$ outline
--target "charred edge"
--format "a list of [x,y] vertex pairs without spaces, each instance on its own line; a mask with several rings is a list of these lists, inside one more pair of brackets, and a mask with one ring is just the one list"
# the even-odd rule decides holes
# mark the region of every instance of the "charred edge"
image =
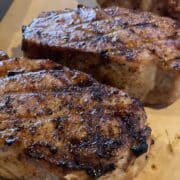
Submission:
[[60,123],[62,123],[68,120],[68,116],[60,116],[62,117],[58,116],[60,117],[55,118],[53,121],[55,125],[55,129],[62,130],[64,129],[63,125]]
[[151,145],[154,145],[155,144],[155,140],[153,139],[151,139]]
[[90,165],[86,166],[88,165],[81,164],[81,165],[76,162],[76,163],[71,161],[65,160],[67,159],[63,159],[58,162],[58,166],[63,168],[77,170],[85,170],[89,176],[93,178],[97,178],[108,172],[113,171],[115,169],[115,165],[111,163],[112,164],[103,165],[105,166],[101,165],[94,167],[94,168]]
[[149,27],[153,28],[157,28],[159,27],[155,24],[153,23],[141,22],[143,23],[139,23],[134,25],[133,26],[141,28],[145,28]]
[[26,149],[26,154],[31,157],[37,159],[42,159],[46,156],[41,152],[42,151],[37,149],[39,148],[47,148],[52,155],[54,155],[58,152],[58,148],[52,144],[51,143],[43,142],[38,142],[30,146]]
[[125,47],[121,47],[123,48],[120,48],[120,55],[124,56],[129,60],[135,60],[135,52],[131,49]]
[[23,25],[21,29],[22,33],[24,33],[26,29],[27,26]]
[[[124,128],[123,127],[124,134],[128,134],[129,137],[134,139],[135,140],[139,140],[140,134],[136,129],[136,126],[140,126],[137,123],[140,121],[137,118],[139,117],[134,117],[134,114],[124,114],[126,115],[122,116],[122,120]],[[114,114],[119,116],[119,113],[117,112]]]
[[150,129],[147,125],[140,133],[139,144],[135,146],[132,147],[131,150],[134,155],[138,157],[139,156],[147,152],[148,151],[148,147],[147,140],[150,136],[151,132],[151,127]]
[[105,98],[107,94],[108,94],[103,86],[95,86],[97,85],[90,87],[91,98],[98,101],[102,101],[104,98],[104,96]]
[[108,59],[109,58],[108,51],[106,49],[105,51],[101,51],[100,53],[100,57],[104,59]]
[[37,34],[40,39],[41,36],[41,31],[37,31]]
[[47,108],[43,111],[45,111],[45,115],[47,115],[48,116],[53,114],[53,110],[49,108]]
[[138,144],[138,145],[131,148],[131,150],[136,157],[137,157],[147,152],[148,150],[148,144],[145,142],[140,142],[140,144]]
[[[22,51],[26,52],[28,49],[28,44],[24,38],[23,37],[21,48]],[[24,34],[23,35],[24,37]]]
[[[106,138],[96,130],[97,131],[95,135],[93,137],[90,132],[90,137],[80,142],[80,144],[77,144],[76,148],[83,148],[81,149],[88,148],[92,148],[92,145],[96,150],[96,156],[99,158],[105,158],[107,159],[112,157],[113,155],[113,151],[121,147],[123,144],[121,140],[122,139],[114,139]],[[98,130],[98,125],[97,128]]]
[[20,74],[22,74],[26,71],[22,69],[18,69],[20,70],[14,70],[8,71],[7,75],[8,77]]
[[115,169],[115,165],[111,163],[111,164],[106,165],[103,167],[98,167],[94,169],[88,169],[87,171],[88,175],[92,177],[97,178],[108,172],[113,171]]
[[77,8],[83,8],[86,7],[82,4],[79,4],[78,3]]
[[106,173],[114,170],[115,169],[115,165],[111,163],[111,164],[104,165],[102,164],[101,163],[95,166],[94,166],[90,163],[86,164],[79,162],[77,158],[76,162],[68,159],[57,159],[56,162],[52,159],[50,158],[42,152],[41,149],[38,149],[39,146],[39,148],[43,147],[48,148],[48,149],[53,155],[57,153],[57,149],[55,146],[47,144],[43,144],[41,143],[39,144],[35,144],[31,146],[26,149],[26,153],[29,157],[41,160],[49,161],[51,164],[51,161],[61,168],[77,170],[85,170],[90,177],[96,178],[101,176]]
[[117,139],[111,139],[113,140],[108,140],[106,141],[101,143],[101,141],[98,142],[98,146],[97,149],[98,147],[96,154],[101,158],[110,158],[112,155],[113,150],[117,149],[123,145],[122,141]]
[[142,102],[138,99],[137,98],[133,98],[133,104],[137,107],[139,107],[144,110],[144,106]]

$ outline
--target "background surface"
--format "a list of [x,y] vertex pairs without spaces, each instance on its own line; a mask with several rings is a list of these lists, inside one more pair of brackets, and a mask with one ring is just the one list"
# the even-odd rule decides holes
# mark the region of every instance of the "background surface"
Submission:
[[[146,111],[148,116],[148,122],[153,130],[152,134],[155,141],[155,144],[152,146],[147,166],[142,171],[136,179],[137,180],[180,180],[180,100],[175,103],[169,107],[161,110],[154,110],[146,107]],[[4,50],[11,56],[21,56],[22,54],[20,50],[21,38],[21,29],[22,25],[26,25],[35,17],[42,11],[53,10],[58,9],[71,8],[76,7],[77,3],[75,0],[14,0],[12,5],[1,22],[0,23],[0,49]]]

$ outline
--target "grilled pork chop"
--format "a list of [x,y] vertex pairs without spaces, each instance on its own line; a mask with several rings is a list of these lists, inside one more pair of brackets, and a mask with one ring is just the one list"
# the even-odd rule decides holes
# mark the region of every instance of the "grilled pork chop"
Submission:
[[70,70],[55,63],[49,60],[39,60],[35,61],[26,59],[17,58],[0,62],[0,179],[21,179],[40,180],[44,179],[53,180],[65,179],[70,180],[92,179],[96,178],[103,179],[126,179],[134,177],[141,169],[147,160],[148,147],[150,139],[150,129],[146,124],[146,115],[142,106],[138,100],[131,98],[125,93],[117,89],[106,86],[97,82],[88,75],[75,70]]
[[180,20],[180,0],[136,0],[136,2],[133,0],[97,0],[98,3],[103,7],[113,6],[114,5],[131,9],[141,10],[146,11],[150,11],[157,14],[165,16],[170,16],[168,17],[176,18]]
[[146,105],[157,106],[165,106],[170,104],[180,97],[180,33],[178,22],[171,19],[157,16],[150,13],[137,13],[126,9],[115,7],[104,9],[93,9],[80,6],[76,9],[70,10],[45,12],[33,20],[31,24],[23,28],[23,41],[22,46],[25,56],[33,58],[50,58],[62,64],[72,68],[81,70],[93,75],[96,79],[103,83],[108,84],[121,89],[144,102]]

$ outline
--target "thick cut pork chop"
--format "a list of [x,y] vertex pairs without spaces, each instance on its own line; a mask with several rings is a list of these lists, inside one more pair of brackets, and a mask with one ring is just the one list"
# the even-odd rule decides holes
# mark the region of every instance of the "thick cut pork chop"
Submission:
[[97,82],[88,75],[75,70],[70,70],[51,61],[47,60],[32,60],[17,58],[0,62],[0,179],[6,179],[53,180],[65,179],[69,180],[104,179],[130,179],[136,175],[142,168],[146,162],[150,139],[150,129],[146,124],[146,115],[142,106],[139,101],[129,97],[127,94],[117,89],[106,86]]
[[140,13],[118,7],[114,7],[105,9],[93,9],[79,6],[77,9],[70,10],[45,12],[33,20],[31,24],[23,28],[23,43],[22,48],[26,57],[37,58],[51,58],[62,64],[66,65],[72,68],[81,70],[93,75],[98,80],[103,83],[111,85],[119,88],[141,100],[147,105],[156,106],[165,106],[170,104],[180,97],[180,31],[178,22],[171,19],[154,15],[150,13]]

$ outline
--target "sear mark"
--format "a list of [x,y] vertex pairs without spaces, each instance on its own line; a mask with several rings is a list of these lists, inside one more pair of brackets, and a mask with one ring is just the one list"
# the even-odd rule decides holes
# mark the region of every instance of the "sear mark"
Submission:
[[137,155],[137,157],[147,152],[148,148],[148,144],[145,142],[141,142],[140,144],[131,148],[131,150],[136,157]]
[[6,139],[5,140],[5,144],[9,146],[13,145],[16,141],[17,143],[18,138],[16,137],[10,136]]
[[144,28],[150,27],[151,28],[157,28],[159,27],[155,24],[154,23],[142,22],[143,23],[139,23],[134,25],[135,27]]

